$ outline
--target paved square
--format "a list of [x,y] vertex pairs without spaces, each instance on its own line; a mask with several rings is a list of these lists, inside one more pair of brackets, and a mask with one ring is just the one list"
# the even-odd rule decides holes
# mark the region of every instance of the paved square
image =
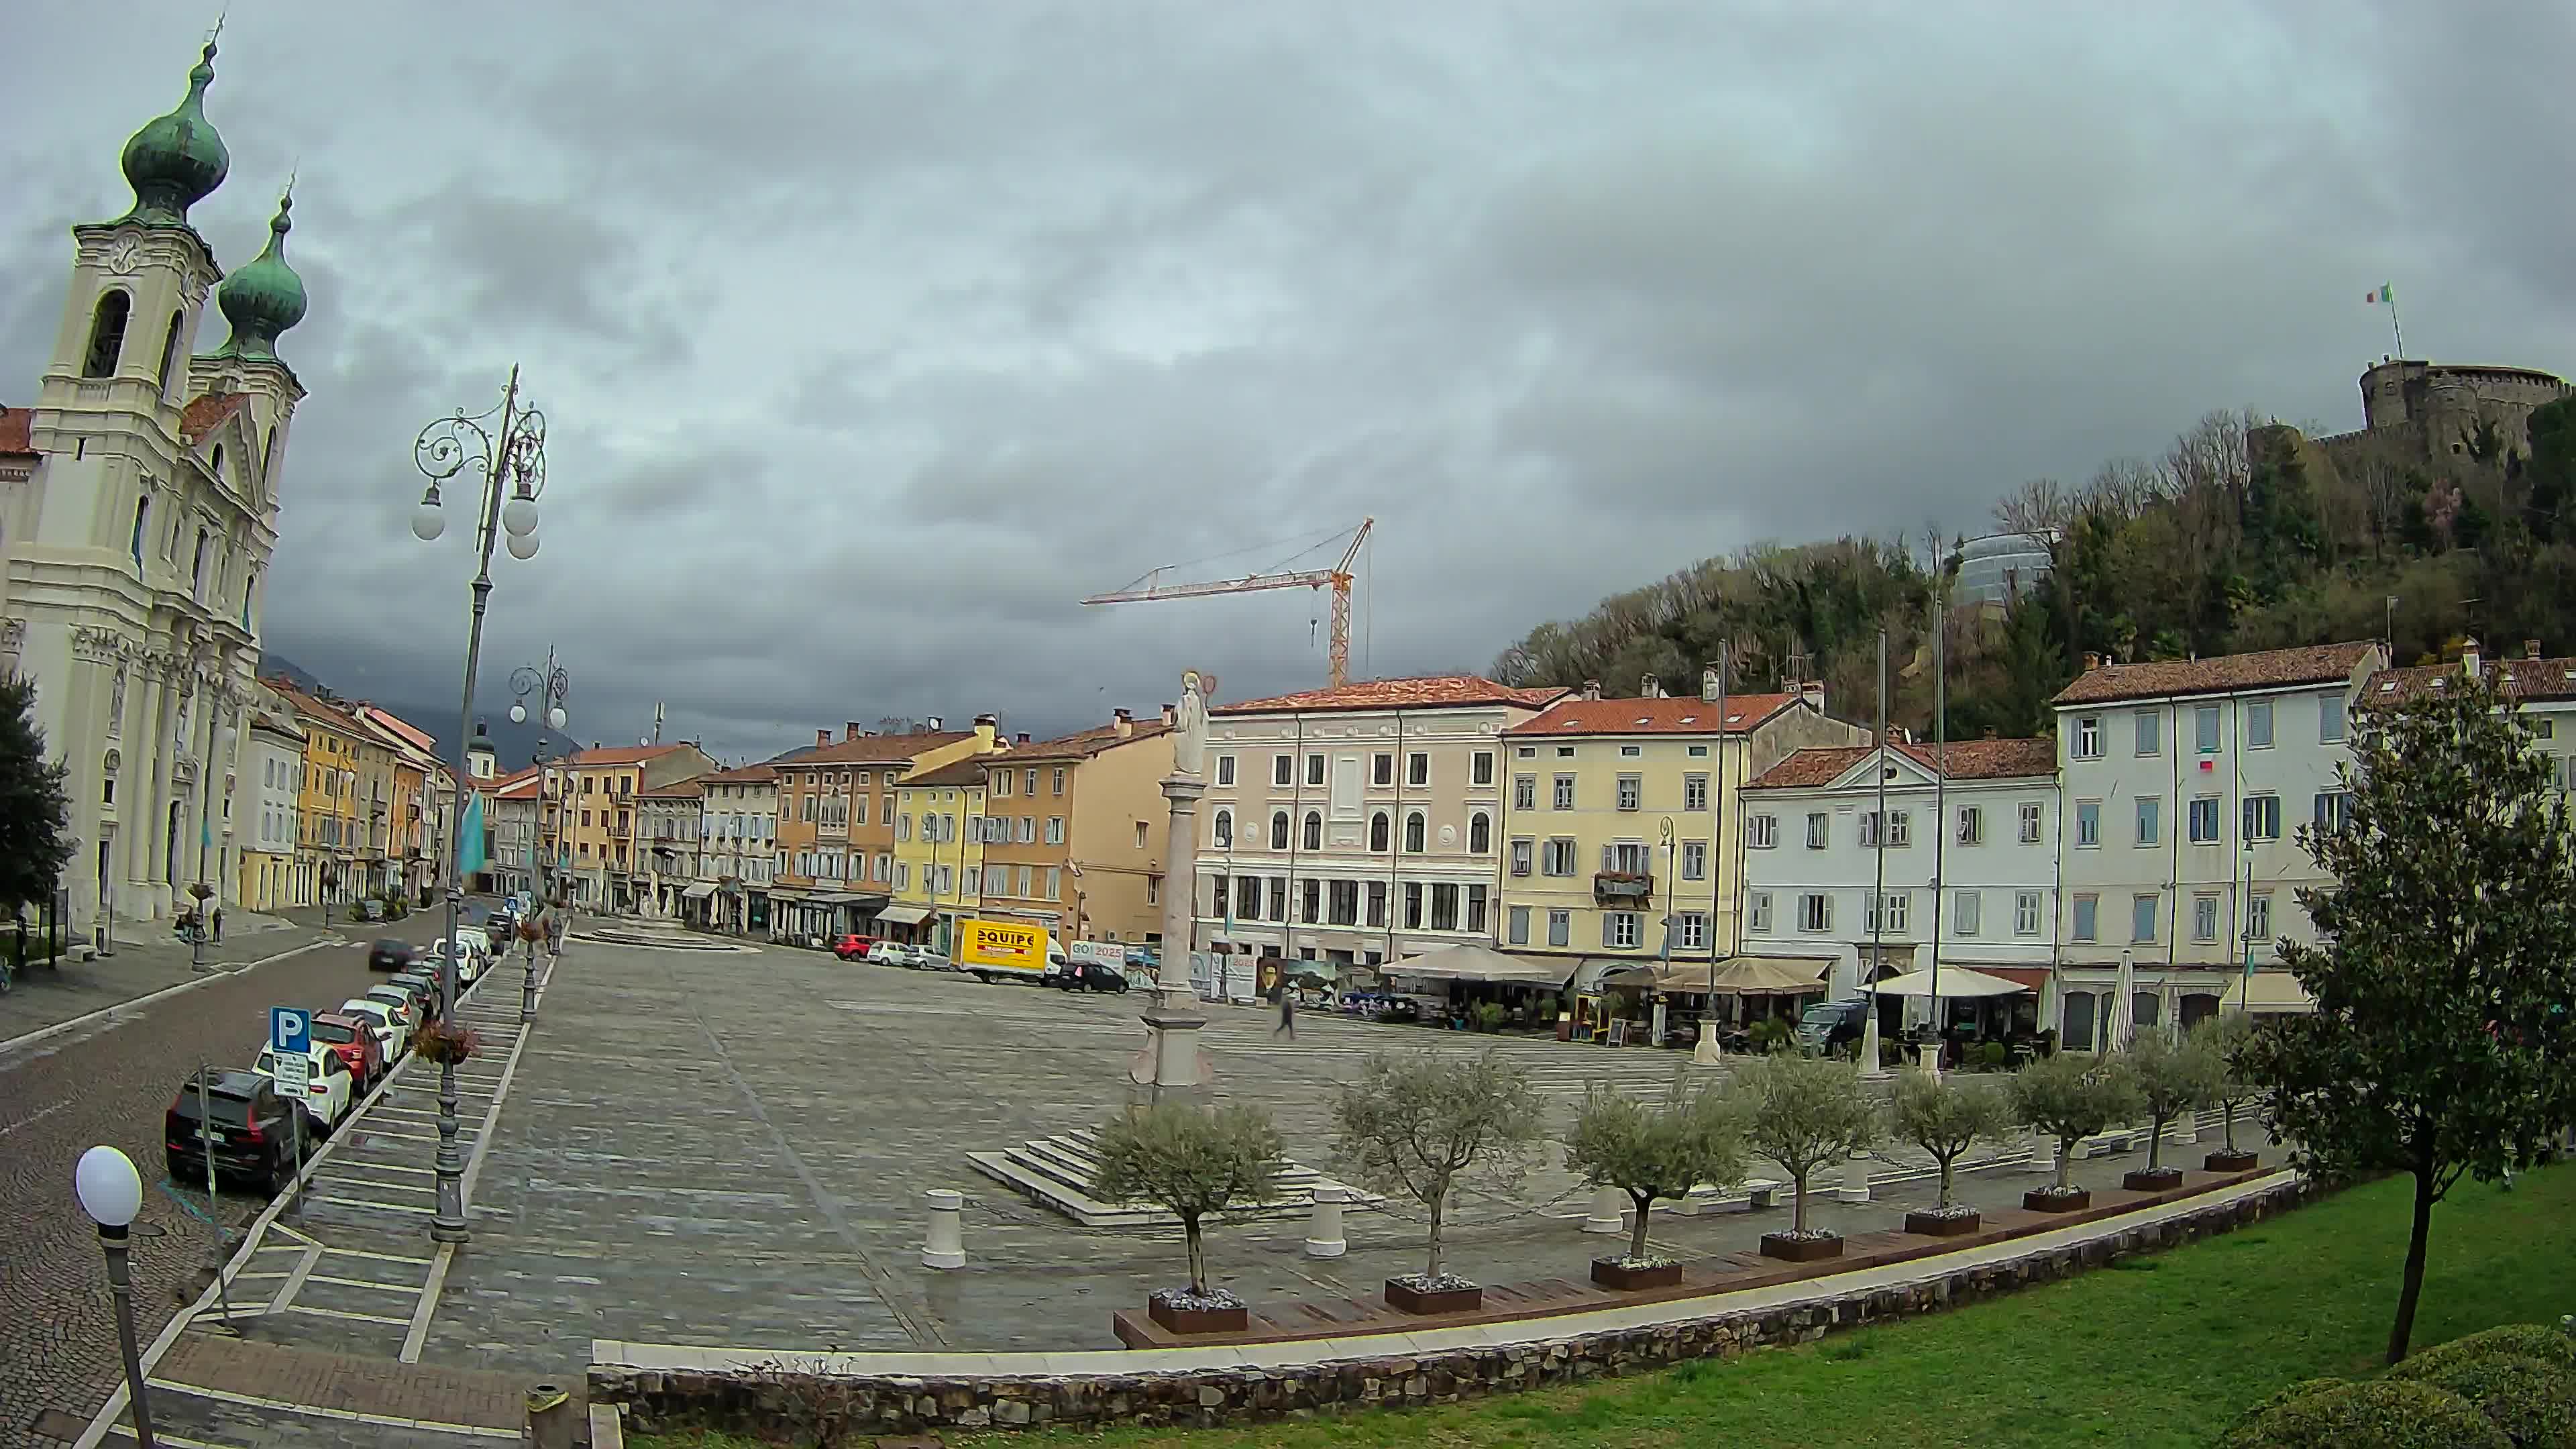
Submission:
[[[424,1342],[424,1363],[577,1374],[593,1339],[806,1350],[1114,1348],[1108,1316],[1180,1276],[1177,1231],[1083,1229],[972,1171],[963,1154],[1099,1124],[1124,1104],[1124,1065],[1145,1040],[1141,996],[1085,996],[855,964],[796,950],[714,955],[578,944],[551,978],[540,1018],[514,1069],[475,1187],[474,1241],[456,1255]],[[1500,1050],[1528,1064],[1565,1113],[1593,1080],[1653,1094],[1694,1068],[1681,1053],[1480,1037],[1301,1013],[1295,1042],[1273,1037],[1269,1011],[1213,1006],[1207,1035],[1220,1099],[1262,1102],[1274,1112],[1295,1159],[1329,1163],[1328,1090],[1375,1049]],[[1347,1219],[1350,1254],[1335,1261],[1304,1257],[1302,1217],[1216,1226],[1210,1251],[1214,1275],[1251,1299],[1371,1295],[1383,1277],[1420,1268],[1422,1226],[1401,1202]],[[1467,1201],[1453,1217],[1451,1262],[1488,1282],[1578,1273],[1607,1239],[1578,1233],[1587,1198],[1550,1154],[1511,1203]],[[1681,1255],[1738,1250],[1787,1218],[1783,1209],[1657,1218],[1658,1248]],[[964,1191],[966,1270],[922,1269],[925,1190]],[[1884,1228],[1933,1194],[1923,1182],[1882,1186],[1872,1204],[1817,1207],[1827,1225]],[[1971,1199],[2010,1201],[2035,1179],[2018,1169],[1972,1178]],[[2084,1164],[2081,1177],[2102,1182],[2135,1158]]]

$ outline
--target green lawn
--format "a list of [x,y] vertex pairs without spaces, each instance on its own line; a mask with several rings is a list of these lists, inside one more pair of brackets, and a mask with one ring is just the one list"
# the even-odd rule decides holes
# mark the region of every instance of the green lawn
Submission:
[[[949,1436],[949,1443],[1048,1449],[1077,1444],[1114,1449],[1310,1449],[1419,1444],[1448,1449],[1527,1445],[1672,1446],[1840,1446],[2203,1445],[2243,1407],[2298,1379],[2374,1372],[2392,1313],[2412,1184],[2401,1178],[2358,1188],[2250,1229],[1978,1306],[1829,1338],[1814,1346],[1683,1366],[1667,1372],[1420,1411],[1386,1411],[1227,1430]],[[2553,1322],[2576,1307],[2576,1166],[2523,1175],[2515,1192],[2465,1181],[2436,1212],[2416,1347],[2509,1321]],[[685,1436],[639,1441],[655,1449],[727,1449],[739,1441]]]

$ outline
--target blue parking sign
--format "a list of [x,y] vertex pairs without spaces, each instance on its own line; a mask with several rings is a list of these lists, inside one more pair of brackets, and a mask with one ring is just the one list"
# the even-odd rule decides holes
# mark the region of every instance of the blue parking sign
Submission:
[[310,1050],[310,1013],[303,1009],[290,1007],[273,1007],[271,1013],[270,1047],[282,1054],[304,1054]]

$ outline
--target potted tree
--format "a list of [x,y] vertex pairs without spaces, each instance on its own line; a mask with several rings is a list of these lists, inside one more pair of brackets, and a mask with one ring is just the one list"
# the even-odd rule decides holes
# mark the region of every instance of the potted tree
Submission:
[[2218,1090],[2221,1067],[2203,1039],[2195,1035],[2174,1042],[2158,1031],[2141,1035],[2128,1054],[2128,1066],[2150,1126],[2147,1166],[2124,1174],[2122,1185],[2128,1191],[2161,1192],[2180,1186],[2184,1175],[2182,1169],[2161,1164],[2161,1148],[2165,1129],[2171,1121],[2211,1100]]
[[1588,1094],[1565,1140],[1566,1166],[1589,1186],[1618,1188],[1633,1200],[1635,1219],[1626,1256],[1593,1259],[1591,1281],[1614,1289],[1631,1290],[1677,1284],[1683,1275],[1680,1261],[1648,1254],[1649,1214],[1657,1199],[1680,1199],[1702,1182],[1728,1187],[1744,1178],[1741,1135],[1716,1092],[1703,1092],[1689,1100],[1649,1106],[1608,1088],[1594,1087]]
[[1424,1052],[1369,1058],[1356,1079],[1339,1086],[1334,1097],[1335,1155],[1350,1177],[1379,1191],[1409,1195],[1427,1208],[1430,1234],[1424,1272],[1385,1280],[1385,1300],[1400,1311],[1429,1314],[1471,1311],[1481,1305],[1481,1287],[1445,1271],[1443,1231],[1451,1191],[1465,1181],[1501,1191],[1518,1181],[1544,1134],[1545,1105],[1525,1070],[1490,1052],[1468,1060]]
[[2235,1130],[2238,1115],[2262,1096],[2248,1069],[2249,1053],[2254,1044],[2257,1029],[2251,1016],[2241,1012],[2211,1018],[2195,1029],[2218,1064],[2213,1100],[2222,1112],[2222,1149],[2205,1155],[2204,1170],[2226,1173],[2251,1171],[2260,1165],[2259,1155],[2238,1149]]
[[1940,1193],[1934,1209],[1907,1211],[1904,1231],[1920,1235],[1951,1236],[1976,1232],[1982,1217],[1974,1208],[1954,1201],[1956,1164],[1965,1153],[1980,1142],[2000,1142],[2013,1126],[2012,1113],[2002,1091],[1991,1081],[1939,1075],[1916,1066],[1899,1074],[1890,1115],[1895,1137],[1920,1147],[1938,1163]]
[[2035,1059],[2014,1075],[2009,1090],[2014,1117],[2057,1140],[2055,1181],[2050,1185],[2024,1193],[2024,1208],[2042,1212],[2074,1212],[2090,1206],[2090,1193],[2071,1182],[2072,1155],[2077,1142],[2135,1114],[2139,1105],[2137,1091],[2120,1057],[2062,1053]]
[[1267,1113],[1251,1106],[1232,1105],[1208,1112],[1177,1103],[1161,1103],[1114,1120],[1098,1134],[1093,1193],[1106,1202],[1149,1202],[1173,1212],[1181,1221],[1188,1256],[1189,1284],[1185,1291],[1159,1290],[1149,1295],[1148,1312],[1155,1322],[1176,1333],[1239,1332],[1248,1326],[1248,1308],[1235,1293],[1208,1285],[1203,1226],[1206,1218],[1234,1205],[1259,1205],[1274,1197],[1285,1148]]
[[1810,1179],[1816,1171],[1867,1149],[1880,1137],[1879,1107],[1863,1091],[1855,1065],[1831,1059],[1778,1054],[1751,1059],[1738,1069],[1730,1088],[1750,1153],[1777,1164],[1791,1179],[1794,1191],[1792,1228],[1762,1235],[1761,1253],[1796,1263],[1841,1256],[1842,1236],[1828,1229],[1810,1229],[1806,1221]]

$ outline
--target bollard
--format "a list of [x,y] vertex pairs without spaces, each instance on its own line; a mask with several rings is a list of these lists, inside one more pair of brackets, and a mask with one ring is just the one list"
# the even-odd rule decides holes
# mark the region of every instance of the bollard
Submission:
[[574,1426],[569,1394],[562,1386],[543,1381],[530,1388],[525,1396],[527,1438],[538,1449],[571,1449]]
[[957,1269],[965,1266],[960,1215],[963,1199],[961,1192],[939,1189],[926,1192],[930,1216],[927,1241],[921,1256],[923,1266],[934,1269]]
[[1332,1258],[1343,1256],[1347,1247],[1342,1220],[1350,1189],[1340,1185],[1319,1182],[1312,1191],[1312,1211],[1303,1249],[1309,1257]]
[[2053,1175],[2056,1169],[2057,1142],[2054,1138],[2032,1126],[2028,1134],[2028,1158],[2022,1170],[2037,1173],[2047,1173]]
[[1846,1203],[1863,1203],[1871,1201],[1870,1160],[1866,1152],[1855,1152],[1846,1161],[1843,1167],[1840,1184],[1833,1194],[1836,1200]]
[[1617,1234],[1625,1231],[1624,1216],[1629,1204],[1628,1194],[1616,1187],[1604,1187],[1596,1190],[1581,1230],[1587,1233]]
[[2177,1124],[2179,1130],[2171,1135],[2171,1140],[2184,1144],[2195,1144],[2199,1140],[2198,1113],[2197,1109],[2189,1109],[2180,1114]]

